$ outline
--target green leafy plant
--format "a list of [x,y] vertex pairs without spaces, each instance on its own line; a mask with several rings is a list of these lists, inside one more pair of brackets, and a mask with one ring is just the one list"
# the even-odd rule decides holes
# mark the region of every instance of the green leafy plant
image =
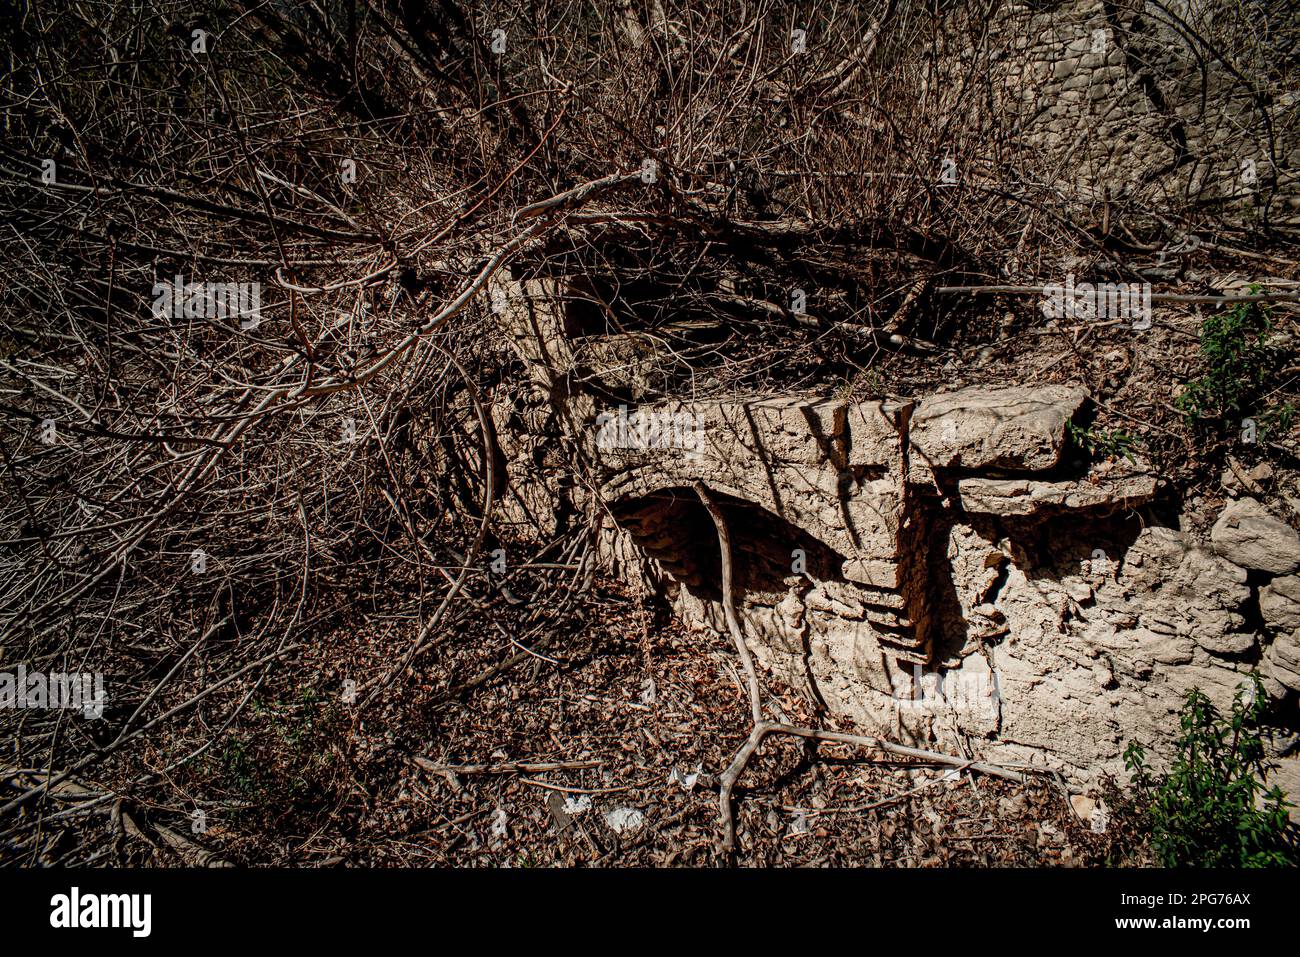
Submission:
[[[1205,418],[1223,418],[1254,415],[1262,431],[1289,428],[1295,409],[1258,409],[1276,363],[1276,357],[1268,342],[1272,324],[1270,307],[1255,300],[1241,303],[1208,318],[1203,324],[1200,333],[1200,351],[1207,370],[1205,374],[1187,383],[1174,403],[1190,423]],[[1249,289],[1251,294],[1260,293],[1261,287],[1253,284]]]
[[1224,717],[1198,688],[1191,689],[1179,714],[1181,734],[1176,743],[1176,755],[1168,771],[1157,775],[1148,767],[1144,748],[1136,742],[1129,743],[1124,756],[1137,800],[1147,807],[1155,857],[1165,867],[1259,867],[1300,865],[1300,843],[1287,815],[1289,804],[1278,786],[1267,790],[1262,782],[1267,766],[1258,725],[1265,695],[1258,674],[1250,675],[1251,682],[1234,701],[1230,716]]
[[1124,458],[1136,465],[1133,449],[1138,440],[1130,434],[1121,430],[1098,430],[1079,426],[1072,422],[1067,422],[1067,429],[1073,441],[1092,455],[1104,457]]
[[1296,420],[1298,410],[1292,402],[1285,402],[1271,406],[1256,416],[1256,422],[1259,432],[1266,436],[1273,435],[1286,435],[1291,429]]

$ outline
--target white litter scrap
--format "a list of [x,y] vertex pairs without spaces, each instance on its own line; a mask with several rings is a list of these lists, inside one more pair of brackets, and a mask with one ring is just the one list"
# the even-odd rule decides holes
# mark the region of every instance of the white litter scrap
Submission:
[[681,785],[682,789],[689,792],[694,789],[700,775],[700,768],[693,772],[684,773],[674,767],[669,775],[668,784],[676,783]]
[[644,821],[644,814],[639,809],[622,807],[607,812],[603,815],[605,822],[611,830],[620,835],[634,832],[641,828]]
[[586,795],[580,795],[577,797],[567,796],[564,798],[563,811],[570,816],[575,816],[584,812],[590,809],[592,802],[590,796]]
[[491,827],[491,833],[494,839],[503,839],[508,836],[508,817],[507,813],[504,809],[498,808],[495,813]]

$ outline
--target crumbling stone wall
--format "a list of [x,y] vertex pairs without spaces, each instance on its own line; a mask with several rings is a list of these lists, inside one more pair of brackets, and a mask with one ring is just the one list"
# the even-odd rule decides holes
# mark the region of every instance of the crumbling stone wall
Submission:
[[[686,622],[723,633],[719,555],[713,529],[691,486],[701,479],[719,499],[733,530],[741,618],[761,666],[821,709],[897,739],[936,744],[997,760],[1049,761],[1074,773],[1118,769],[1128,739],[1165,740],[1176,732],[1175,712],[1193,684],[1227,707],[1249,669],[1261,668],[1278,705],[1294,704],[1300,660],[1300,542],[1290,528],[1248,499],[1230,506],[1207,543],[1144,510],[1159,494],[1160,482],[1140,466],[1118,460],[1090,465],[1068,444],[1066,424],[1086,412],[1086,393],[1077,387],[965,389],[904,402],[862,402],[801,396],[645,404],[602,422],[589,404],[572,440],[592,464],[595,491],[562,487],[544,455],[556,444],[534,436],[514,440],[506,507],[523,517],[558,513],[562,496],[580,512],[597,503],[608,520],[601,550],[607,565],[668,599]],[[552,407],[555,367],[537,380],[537,410]]]
[[[1292,791],[1300,791],[1296,706],[1300,695],[1300,537],[1262,502],[1245,496],[1227,507],[1209,536],[1198,533],[1142,462],[1090,462],[1068,442],[1067,424],[1087,414],[1086,391],[1066,386],[979,388],[918,395],[907,401],[856,402],[809,394],[634,404],[611,443],[600,386],[635,399],[654,395],[653,374],[625,336],[573,336],[566,327],[562,283],[504,279],[492,291],[503,340],[529,368],[534,394],[499,398],[495,412],[509,475],[501,508],[520,523],[564,511],[600,516],[600,556],[607,570],[660,595],[692,626],[724,633],[716,534],[691,486],[702,480],[719,500],[734,537],[739,611],[757,660],[770,676],[805,695],[814,708],[890,737],[997,761],[1049,764],[1076,778],[1122,770],[1122,750],[1132,738],[1166,749],[1178,732],[1176,712],[1193,685],[1226,709],[1250,670],[1262,673],[1276,723],[1271,745]],[[1037,151],[1070,195],[1159,206],[1171,196],[1199,196],[1251,206],[1276,185],[1282,213],[1300,208],[1293,172],[1300,158],[1292,92],[1280,102],[1262,102],[1233,59],[1210,54],[1194,35],[1204,13],[1174,0],[1159,8],[1101,0],[1005,6],[992,23],[996,109],[1016,118],[1022,143]],[[645,441],[639,425],[687,417],[692,441]],[[555,458],[561,446],[588,471],[589,484],[567,484]],[[959,102],[960,83],[950,83],[954,109],[987,107]],[[957,72],[972,64],[954,55]]]
[[1286,51],[1266,50],[1256,37],[1225,37],[1219,32],[1232,26],[1231,18],[1216,13],[1216,5],[1174,0],[1159,4],[1106,0],[1068,0],[1001,6],[990,27],[996,109],[1015,119],[1021,140],[1040,152],[1054,183],[1080,189],[1099,200],[1160,202],[1190,197],[1251,207],[1264,191],[1279,188],[1281,212],[1293,214],[1300,206],[1294,173],[1300,156],[1295,119],[1295,93],[1276,102],[1256,88],[1262,65]]
[[[1120,768],[1128,739],[1165,743],[1177,732],[1176,711],[1193,685],[1227,708],[1249,670],[1260,668],[1276,704],[1295,706],[1300,537],[1250,499],[1229,506],[1208,543],[1170,525],[1155,525],[1143,506],[1157,497],[1160,483],[1140,466],[1111,462],[1091,466],[1068,457],[1065,425],[1085,404],[1080,390],[1049,386],[1039,389],[970,389],[919,399],[908,407],[792,398],[692,405],[704,439],[699,449],[649,448],[610,449],[602,456],[602,496],[620,526],[665,569],[664,591],[687,622],[724,633],[715,542],[690,485],[697,477],[722,496],[736,544],[737,598],[745,629],[763,666],[821,707],[876,732],[1003,761],[1048,762],[1078,775]],[[674,403],[638,409],[636,415],[679,414],[686,405]]]

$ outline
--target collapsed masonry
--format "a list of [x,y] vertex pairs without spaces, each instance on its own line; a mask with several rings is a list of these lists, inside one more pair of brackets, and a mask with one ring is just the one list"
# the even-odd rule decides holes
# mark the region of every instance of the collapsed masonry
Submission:
[[[1300,686],[1294,668],[1294,640],[1280,636],[1267,645],[1253,626],[1255,596],[1247,570],[1171,528],[1146,526],[1135,507],[1154,498],[1158,481],[1137,469],[1111,462],[1074,477],[1063,459],[1066,424],[1085,402],[1079,389],[1044,387],[1035,389],[964,390],[904,404],[781,399],[689,405],[700,421],[700,450],[620,449],[604,453],[602,497],[634,542],[663,569],[662,587],[686,621],[722,632],[717,549],[690,486],[697,477],[724,498],[735,544],[742,618],[762,665],[821,707],[895,739],[939,743],[997,760],[1034,760],[1050,754],[1077,771],[1116,761],[1131,736],[1149,740],[1176,732],[1175,710],[1193,684],[1226,706],[1245,672],[1262,660],[1278,698]],[[1294,592],[1295,575],[1268,585],[1263,593]]]
[[[1226,708],[1253,668],[1281,708],[1295,711],[1300,671],[1300,536],[1249,498],[1230,504],[1206,543],[1153,516],[1161,482],[1137,462],[1087,463],[1069,442],[1067,423],[1086,413],[1087,393],[1071,386],[972,388],[904,401],[862,401],[793,396],[641,404],[614,430],[583,382],[600,373],[578,361],[583,353],[565,333],[552,282],[505,283],[499,319],[537,386],[533,395],[501,400],[494,412],[507,466],[506,508],[517,520],[543,524],[565,508],[582,512],[595,504],[607,520],[600,552],[608,570],[664,595],[685,623],[724,634],[719,553],[713,527],[691,486],[700,479],[713,491],[729,521],[735,554],[737,602],[746,635],[762,668],[824,712],[850,718],[865,731],[996,761],[1048,763],[1078,778],[1122,769],[1122,752],[1131,738],[1164,747],[1178,731],[1175,713],[1192,685]],[[592,472],[587,483],[564,482],[549,459],[557,433],[580,449]],[[1278,728],[1276,755],[1294,748],[1294,734]],[[673,424],[647,443],[648,422]]]

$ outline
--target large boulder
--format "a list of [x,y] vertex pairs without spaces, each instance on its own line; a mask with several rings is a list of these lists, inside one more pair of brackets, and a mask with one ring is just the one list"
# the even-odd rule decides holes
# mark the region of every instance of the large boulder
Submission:
[[1272,515],[1253,499],[1243,499],[1229,503],[1211,530],[1211,541],[1216,552],[1235,564],[1245,568],[1267,572],[1277,575],[1288,575],[1300,568],[1300,535],[1288,525]]
[[975,477],[958,480],[958,494],[964,511],[1011,516],[1025,516],[1071,509],[1112,509],[1139,504],[1150,500],[1156,494],[1157,480],[1152,476],[1134,469],[1108,468],[1104,465],[1093,471],[1087,479],[1075,481],[1050,482],[1019,478],[991,478]]
[[1048,385],[1032,388],[968,388],[922,399],[912,417],[909,441],[932,469],[991,469],[1009,472],[1033,472],[1051,469],[1058,464],[1065,442],[1065,426],[1086,400],[1087,392],[1078,386]]
[[1271,629],[1285,632],[1300,630],[1300,575],[1291,575],[1278,578],[1261,589],[1259,595],[1259,605],[1261,614],[1267,626]]
[[1265,674],[1292,690],[1300,691],[1300,630],[1286,634],[1279,634],[1268,648],[1264,656]]

